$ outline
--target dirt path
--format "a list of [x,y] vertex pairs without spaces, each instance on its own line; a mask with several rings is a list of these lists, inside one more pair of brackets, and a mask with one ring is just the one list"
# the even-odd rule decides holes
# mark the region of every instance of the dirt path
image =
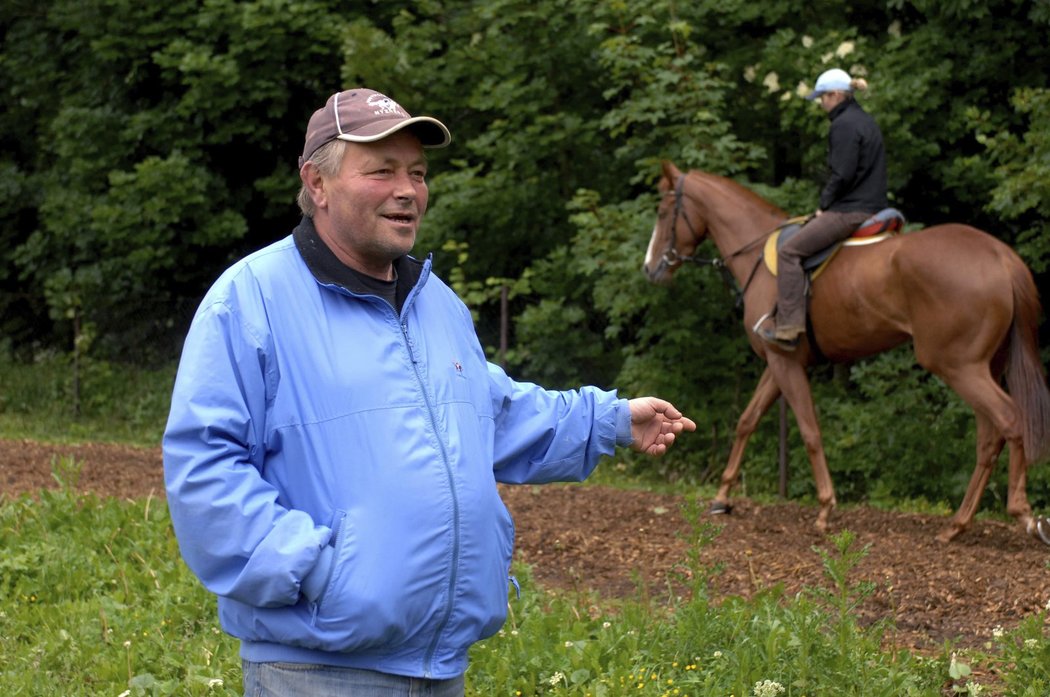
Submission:
[[[878,589],[860,610],[863,619],[893,618],[897,644],[914,649],[939,649],[947,639],[962,647],[984,645],[995,627],[1012,628],[1024,617],[1040,611],[1050,600],[1050,549],[1022,535],[1017,526],[997,521],[980,521],[950,545],[937,544],[933,536],[947,520],[938,517],[900,514],[859,507],[837,511],[832,520],[833,531],[848,529],[870,548],[853,581],[873,581]],[[637,578],[643,579],[655,597],[664,592],[677,564],[686,557],[680,497],[594,486],[552,485],[502,488],[504,499],[515,518],[518,534],[516,557],[533,565],[535,580],[549,587],[593,589],[608,597],[635,594]],[[812,549],[815,544],[830,549],[830,543],[813,530],[816,509],[791,503],[762,506],[738,498],[732,515],[709,519],[723,527],[715,541],[701,551],[705,564],[725,568],[712,582],[715,594],[751,596],[756,590],[781,583],[790,595],[806,586],[826,585],[820,558]],[[51,472],[62,471],[63,458],[73,458],[77,466],[66,477],[82,490],[117,497],[163,496],[160,450],[97,444],[58,447],[27,441],[0,440],[0,490],[6,498],[58,485]]]

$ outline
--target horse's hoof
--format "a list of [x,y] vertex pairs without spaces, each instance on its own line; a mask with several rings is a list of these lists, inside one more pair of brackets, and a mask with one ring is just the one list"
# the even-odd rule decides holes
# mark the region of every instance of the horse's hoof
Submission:
[[711,503],[709,510],[709,514],[714,515],[728,514],[732,512],[732,507],[729,503],[715,501]]
[[940,543],[945,544],[949,543],[957,537],[964,529],[954,525],[952,525],[942,530],[939,534],[936,535],[936,540]]
[[1032,530],[1032,535],[1050,547],[1050,522],[1045,518],[1039,518],[1035,520],[1034,530]]

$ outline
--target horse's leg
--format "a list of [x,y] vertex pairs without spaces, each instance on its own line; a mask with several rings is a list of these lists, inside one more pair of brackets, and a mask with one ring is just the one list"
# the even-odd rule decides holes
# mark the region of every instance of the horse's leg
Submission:
[[[972,477],[962,504],[954,517],[950,527],[939,535],[939,539],[949,540],[969,526],[975,514],[980,499],[1002,447],[996,440],[1001,437],[1009,448],[1009,482],[1007,508],[1008,513],[1024,526],[1027,533],[1032,534],[1035,525],[1026,493],[1026,480],[1027,464],[1024,452],[1020,413],[1015,403],[992,378],[986,367],[982,366],[965,371],[946,372],[936,371],[974,410],[978,417],[978,458],[977,469]],[[982,428],[982,417],[988,422],[988,426]],[[998,431],[998,436],[993,435],[990,431]]]
[[710,507],[710,513],[725,513],[729,511],[729,493],[738,478],[744,452],[747,442],[756,429],[760,420],[780,394],[780,390],[773,378],[771,370],[767,364],[747,406],[739,418],[736,425],[735,436],[728,462],[721,478],[721,484]]
[[[948,542],[966,529],[972,520],[978,507],[981,495],[985,488],[1006,441],[988,417],[979,412],[975,412],[976,422],[976,465],[962,503],[949,526],[937,535],[937,539],[942,542]],[[1013,468],[1011,467],[1010,477],[1012,486],[1014,478]],[[1008,501],[1012,501],[1014,497],[1008,494]]]
[[785,398],[795,415],[796,421],[811,464],[817,496],[820,507],[815,526],[821,533],[826,532],[831,512],[836,505],[834,490],[823,447],[819,424],[813,402],[809,380],[804,365],[772,353],[769,358],[776,379]]

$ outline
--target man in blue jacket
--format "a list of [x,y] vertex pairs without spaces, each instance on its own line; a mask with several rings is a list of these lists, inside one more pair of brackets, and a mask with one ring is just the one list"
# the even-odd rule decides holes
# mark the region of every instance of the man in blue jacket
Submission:
[[163,444],[167,497],[179,546],[188,565],[217,597],[223,629],[240,639],[246,695],[462,696],[470,644],[495,633],[505,620],[514,528],[496,484],[583,480],[617,445],[660,456],[682,431],[696,426],[667,402],[651,397],[629,400],[593,387],[558,392],[514,380],[486,360],[467,308],[431,270],[431,260],[409,257],[428,201],[424,149],[449,145],[449,130],[434,117],[412,117],[389,97],[362,87],[334,94],[310,119],[300,164],[302,221],[289,236],[244,258],[225,271],[204,297],[186,338]]

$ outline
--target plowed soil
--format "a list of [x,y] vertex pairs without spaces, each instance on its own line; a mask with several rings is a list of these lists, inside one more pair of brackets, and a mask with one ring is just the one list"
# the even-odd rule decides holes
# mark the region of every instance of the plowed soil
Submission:
[[[948,545],[934,539],[948,518],[898,513],[854,506],[839,508],[832,517],[832,532],[848,529],[870,550],[851,578],[853,582],[872,581],[877,589],[859,610],[863,622],[889,618],[895,626],[888,638],[899,647],[934,652],[950,641],[960,648],[984,646],[997,626],[1009,629],[1050,602],[1050,548],[1024,535],[1018,524],[982,519]],[[516,558],[532,565],[536,581],[547,588],[593,590],[608,598],[634,596],[643,584],[651,597],[681,590],[677,583],[687,551],[682,497],[588,485],[503,486],[502,494],[517,526]],[[832,551],[831,542],[813,529],[817,509],[791,502],[762,505],[736,498],[731,515],[702,518],[722,527],[714,542],[702,548],[703,565],[723,569],[710,580],[713,596],[747,596],[780,583],[790,595],[805,587],[830,586],[814,545]],[[64,456],[75,458],[78,468],[77,489],[120,498],[164,496],[160,450],[106,444],[48,445],[30,441],[0,440],[0,491],[6,499],[59,485],[51,473]]]

